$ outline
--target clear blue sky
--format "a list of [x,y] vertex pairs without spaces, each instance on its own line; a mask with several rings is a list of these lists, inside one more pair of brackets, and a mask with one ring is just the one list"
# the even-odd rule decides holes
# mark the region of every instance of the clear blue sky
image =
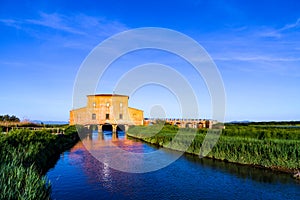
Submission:
[[[0,1],[0,73],[1,79],[0,114],[14,114],[22,118],[49,120],[60,120],[67,121],[72,104],[73,85],[78,70],[83,60],[93,48],[106,38],[125,30],[141,27],[161,27],[173,29],[181,32],[193,38],[201,44],[211,56],[217,65],[223,79],[227,97],[226,108],[226,121],[239,120],[267,121],[272,120],[300,120],[300,8],[299,0],[281,1],[230,1],[209,1],[205,0],[165,1],[116,1],[112,0],[90,1],[53,1]],[[130,99],[130,105],[144,109],[147,116],[152,105],[160,104],[166,109],[167,115],[176,117],[178,109],[171,103],[166,105],[166,100],[170,95],[162,95],[154,100],[150,100],[156,92],[164,89],[153,86],[136,92],[135,96]],[[133,61],[127,58],[122,59],[108,73],[106,82],[99,84],[99,92],[112,92],[112,81],[122,75],[118,67],[152,61],[152,57],[148,59],[145,53],[141,58],[137,52],[134,57]],[[207,91],[199,91],[197,96],[202,105],[206,105],[201,108],[203,118],[209,118],[211,113],[209,104],[210,100]],[[154,61],[164,63],[163,59],[169,57],[162,54]],[[193,73],[186,73],[187,79],[192,80],[196,78]],[[175,64],[180,72],[180,66]],[[172,62],[176,61],[175,57]]]

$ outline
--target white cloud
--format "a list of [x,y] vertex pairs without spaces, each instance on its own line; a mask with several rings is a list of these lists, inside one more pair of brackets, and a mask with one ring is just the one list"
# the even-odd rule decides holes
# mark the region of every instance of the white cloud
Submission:
[[278,39],[282,37],[282,33],[281,35],[280,31],[273,29],[269,30],[271,29],[266,29],[268,30],[260,30],[258,35],[262,37],[263,37],[277,38]]
[[296,22],[289,24],[287,24],[282,27],[277,29],[273,28],[262,28],[264,29],[260,31],[260,36],[267,37],[281,38],[284,32],[287,32],[285,31],[296,29],[300,27],[300,19],[299,17],[296,21]]
[[[80,13],[71,15],[65,15],[57,13],[47,13],[41,12],[37,18],[21,19],[0,19],[0,23],[9,26],[20,29],[24,31],[28,34],[36,38],[46,40],[58,40],[57,43],[65,47],[77,47],[82,45],[82,39],[85,40],[84,46],[94,40],[99,41],[103,40],[105,38],[117,33],[128,29],[128,27],[120,22],[112,20],[97,16],[91,16]],[[63,37],[63,39],[59,37]]]
[[19,21],[12,19],[0,19],[0,22],[7,26],[9,26],[13,27],[17,29],[21,29],[21,25]]
[[285,25],[285,26],[278,30],[278,31],[282,31],[290,29],[292,29],[300,27],[300,19],[299,17],[295,23]]
[[86,35],[94,35],[109,36],[112,34],[129,29],[125,25],[117,21],[109,20],[105,18],[101,17],[89,16],[84,14],[70,15],[63,15],[56,13],[49,14],[45,13],[41,13],[39,19],[29,19],[25,20],[27,23],[37,25],[43,26],[54,29],[66,32],[73,34]]
[[41,13],[39,19],[27,19],[23,21],[23,23],[27,23],[33,25],[37,25],[46,27],[50,28],[67,32],[75,34],[84,34],[84,32],[72,27],[73,23],[71,21],[70,17],[63,15],[62,15],[55,13],[51,14]]
[[214,58],[214,60],[227,61],[255,61],[272,62],[287,62],[300,61],[300,58],[296,57],[298,58],[279,57],[275,57],[261,56],[235,56],[233,57],[218,57]]

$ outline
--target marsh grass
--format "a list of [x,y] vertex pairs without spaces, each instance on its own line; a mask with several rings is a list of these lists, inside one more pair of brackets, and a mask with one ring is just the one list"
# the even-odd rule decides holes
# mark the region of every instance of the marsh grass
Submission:
[[[205,157],[208,157],[238,163],[256,165],[273,168],[298,169],[300,168],[300,129],[290,128],[283,128],[273,127],[267,128],[232,125],[232,126],[227,127],[210,153]],[[157,145],[176,150],[182,150],[190,141],[192,137],[194,139],[185,152],[199,155],[200,149],[207,132],[205,129],[199,129],[195,136],[190,129],[184,129],[180,131],[185,132],[175,141],[173,140],[178,131],[178,128],[167,125],[154,134],[152,132],[150,137],[146,137],[148,133],[156,129],[153,127],[131,127],[128,132],[128,135],[132,137],[138,138],[146,142]]]
[[29,167],[25,167],[19,164],[19,162],[17,159],[13,159],[11,162],[5,164],[5,165],[1,164],[0,169],[1,172],[0,177],[0,199],[34,199],[32,200],[39,199],[50,199],[51,187],[49,182],[43,176],[42,178],[33,165]]
[[41,130],[37,131],[22,129],[11,131],[7,134],[0,134],[0,199],[5,199],[9,200],[18,199],[50,199],[51,188],[50,184],[43,175],[48,166],[51,159],[65,150],[73,146],[79,139],[76,128],[74,127],[67,127],[64,135],[54,135],[48,130]]

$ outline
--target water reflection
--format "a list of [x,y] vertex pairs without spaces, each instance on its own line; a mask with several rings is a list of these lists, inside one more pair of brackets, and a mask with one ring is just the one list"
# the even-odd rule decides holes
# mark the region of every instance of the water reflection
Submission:
[[[88,150],[102,152],[109,145],[114,145],[127,151],[134,152],[149,152],[157,150],[157,148],[133,139],[127,138],[123,131],[115,135],[110,132],[106,132],[100,133],[94,132],[75,145],[70,151],[63,154],[55,167],[49,171],[47,175],[52,183],[52,199],[175,199],[279,199],[297,199],[300,194],[300,184],[297,184],[289,175],[277,173],[260,169],[207,159],[200,159],[196,156],[190,155],[184,155],[178,160],[167,167],[157,171],[148,173],[140,174],[127,173],[116,170],[109,167],[111,158],[114,157],[113,152],[104,156],[101,162],[92,156]],[[166,159],[176,153],[170,150],[164,149],[159,159]],[[128,161],[128,165],[134,166],[134,162]]]
[[[100,182],[104,188],[108,190],[112,190],[115,180],[123,180],[123,176],[124,174],[120,172],[109,167],[111,159],[115,156],[113,151],[107,155],[102,156],[100,161],[95,157],[93,155],[99,155],[96,153],[101,153],[106,148],[113,145],[126,151],[138,153],[150,152],[156,149],[154,147],[150,147],[145,148],[146,144],[144,144],[139,141],[132,139],[128,139],[125,133],[121,131],[114,133],[104,131],[106,132],[100,133],[94,132],[90,134],[70,150],[70,154],[68,155],[73,165],[82,165],[82,169],[88,178],[88,182],[92,184],[98,183]],[[127,161],[128,165],[132,165],[137,164],[132,161]],[[90,152],[93,152],[92,156]],[[144,150],[147,149],[147,151]],[[115,157],[118,158],[118,156]]]
[[[136,140],[132,139],[128,139],[126,134],[122,131],[118,131],[117,133],[114,133],[110,131],[106,131],[98,133],[99,132],[95,131],[86,136],[86,138],[83,138],[82,142],[87,150],[92,151],[97,151],[102,152],[100,151],[104,149],[102,148],[108,147],[113,145],[118,148],[120,148],[124,150],[129,152],[142,153],[144,152],[145,148],[143,148],[144,145],[140,142]],[[76,149],[76,145],[74,148]]]
[[196,163],[202,166],[220,171],[231,174],[243,179],[251,179],[251,180],[263,183],[276,183],[278,182],[283,183],[287,183],[291,182],[291,176],[288,175],[284,173],[273,171],[266,169],[249,166],[239,164],[224,162],[216,160],[210,159],[205,158],[201,159],[193,155],[186,154],[184,157],[188,161]]

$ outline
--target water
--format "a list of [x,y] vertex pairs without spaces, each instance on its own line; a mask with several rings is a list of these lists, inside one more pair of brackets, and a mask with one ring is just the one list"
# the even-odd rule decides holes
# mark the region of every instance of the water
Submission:
[[[175,162],[168,166],[160,170],[147,173],[131,173],[121,172],[113,169],[94,158],[86,149],[81,141],[69,151],[62,154],[56,164],[54,168],[50,169],[47,175],[52,184],[52,199],[73,199],[71,200],[82,199],[299,199],[300,195],[300,183],[290,177],[290,175],[272,172],[272,171],[206,159],[200,159],[196,156],[190,155],[184,155]],[[109,133],[100,134],[94,133],[83,142],[92,141],[93,145],[97,144],[97,150],[101,151],[104,143],[110,141],[126,150],[134,152],[150,152],[158,149],[142,142],[126,138],[123,133],[119,133],[118,137]],[[159,155],[161,159],[167,159],[178,152],[164,149],[162,154]]]

